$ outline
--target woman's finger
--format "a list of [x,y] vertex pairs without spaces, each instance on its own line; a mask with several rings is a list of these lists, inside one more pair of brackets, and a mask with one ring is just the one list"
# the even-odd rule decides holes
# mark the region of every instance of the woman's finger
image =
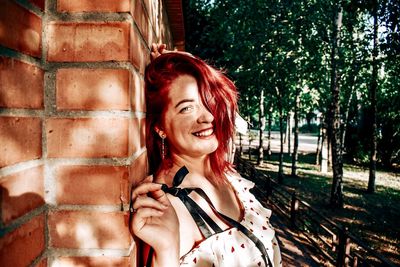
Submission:
[[153,198],[145,196],[138,196],[133,204],[133,208],[134,210],[138,210],[140,208],[152,208],[157,209],[162,211],[168,208],[168,206],[158,201]]
[[132,202],[133,201],[140,195],[146,194],[153,191],[160,190],[162,185],[160,184],[154,183],[150,183],[146,182],[148,183],[143,183],[139,185],[133,190],[131,198],[132,198]]
[[152,43],[151,47],[151,51],[156,51],[157,47],[157,44],[156,43]]
[[169,206],[171,205],[166,193],[160,188],[159,190],[155,190],[151,192],[150,191],[150,196],[159,202],[163,205],[168,207]]
[[144,179],[143,179],[141,183],[152,182],[153,180],[153,175],[150,175],[148,176]]
[[168,50],[166,50],[166,44],[160,44],[158,47],[158,51],[161,55],[162,54],[166,52],[168,52]]
[[156,210],[158,209],[148,208],[140,208],[133,214],[132,223],[131,225],[134,231],[141,228],[145,223],[146,219],[150,219],[152,217],[159,217],[163,215],[164,213],[164,211]]

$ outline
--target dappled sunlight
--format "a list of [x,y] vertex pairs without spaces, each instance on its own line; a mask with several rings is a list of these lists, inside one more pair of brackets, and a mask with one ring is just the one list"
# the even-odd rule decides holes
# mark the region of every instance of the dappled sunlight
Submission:
[[79,244],[79,247],[84,248],[95,248],[99,247],[99,243],[96,236],[94,231],[93,226],[86,222],[79,222],[74,226],[69,224],[65,222],[61,222],[56,225],[56,232],[59,237],[74,238],[75,242]]
[[67,224],[65,223],[60,223],[56,225],[56,232],[61,236],[65,236],[69,234],[68,231],[71,229],[69,229]]
[[61,156],[66,157],[121,157],[127,155],[128,147],[128,120],[123,118],[96,118],[90,119],[82,118],[80,119],[51,119],[47,121],[48,153],[50,157],[57,157]]
[[131,239],[127,225],[125,215],[118,212],[84,211],[58,211],[50,214],[49,220],[51,225],[53,225],[50,229],[52,246],[59,248],[76,248],[74,247],[90,249],[96,248],[105,249],[128,249],[131,243]]
[[8,223],[12,220],[17,218],[45,204],[44,195],[43,170],[43,166],[37,166],[12,174],[8,176],[2,177],[0,184],[1,201],[0,202],[3,223]]
[[93,228],[87,223],[79,223],[76,228],[75,234],[75,238],[80,242],[80,247],[95,248],[99,246],[97,238],[95,237],[95,233],[93,232]]
[[[74,32],[75,36],[73,36],[74,40],[74,51],[78,51],[83,48],[88,47],[97,47],[101,50],[105,47],[104,42],[104,36],[107,36],[107,44],[117,44],[121,42],[125,42],[125,33],[121,30],[115,31],[115,27],[104,25],[101,30],[91,26],[90,34],[87,34],[87,27],[91,24],[87,23],[82,25],[76,25]],[[86,36],[86,38],[76,38],[76,36]]]
[[56,258],[51,265],[51,267],[86,267],[86,265],[82,263],[82,264],[77,263],[73,258]]
[[353,206],[349,205],[345,205],[344,208],[351,211],[362,212],[367,212],[367,210],[365,208],[361,207]]
[[125,97],[124,92],[124,86],[119,79],[118,80],[115,76],[113,77],[104,77],[99,81],[98,88],[98,93],[97,97],[101,102],[122,103],[127,101],[127,97]]
[[92,146],[96,144],[97,142],[96,134],[97,136],[98,134],[92,131],[92,128],[88,128],[83,126],[82,127],[76,128],[71,132],[71,142],[79,144],[79,143],[83,143],[87,146]]
[[76,257],[60,257],[55,259],[51,265],[51,267],[81,267],[94,266],[101,267],[105,266],[120,267],[124,267],[129,266],[129,257],[111,257],[99,256],[91,257],[80,256]]
[[57,71],[57,109],[77,109],[100,110],[107,109],[128,110],[129,106],[129,98],[128,94],[129,80],[129,73],[127,70],[119,69],[100,69],[96,70],[84,69],[62,69]]
[[[396,258],[399,253],[398,245],[400,241],[399,233],[398,218],[400,210],[400,181],[398,174],[377,170],[376,175],[376,190],[374,194],[367,193],[369,174],[369,170],[361,167],[345,165],[343,169],[344,173],[343,178],[343,185],[344,209],[332,209],[329,204],[332,182],[332,172],[321,174],[316,167],[313,169],[313,165],[299,161],[298,168],[298,177],[290,177],[291,169],[290,159],[286,157],[284,167],[285,176],[283,180],[283,187],[291,191],[295,191],[299,197],[307,202],[317,209],[326,216],[343,226],[348,227],[349,231],[358,238],[376,250],[397,263],[400,263]],[[273,161],[265,161],[263,166],[256,168],[269,175],[276,180],[279,165],[276,157]],[[249,155],[244,154],[243,158],[247,160]],[[253,156],[254,161],[257,158]]]
[[22,37],[24,40],[24,44],[26,44],[27,45],[29,50],[32,51],[36,51],[40,49],[40,43],[41,45],[40,39],[41,37],[39,33],[34,30],[30,29],[24,29],[22,33]]

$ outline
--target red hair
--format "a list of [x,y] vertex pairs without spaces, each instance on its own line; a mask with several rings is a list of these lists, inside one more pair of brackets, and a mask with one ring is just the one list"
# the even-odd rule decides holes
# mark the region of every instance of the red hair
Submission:
[[[168,167],[163,161],[161,157],[161,139],[155,131],[155,126],[160,125],[166,110],[169,88],[170,84],[178,77],[182,75],[190,75],[196,79],[201,99],[204,105],[214,117],[214,132],[219,143],[218,148],[214,152],[210,154],[210,161],[211,169],[214,175],[212,182],[217,184],[223,182],[224,173],[229,170],[232,170],[232,165],[227,160],[226,156],[229,150],[229,141],[233,139],[235,128],[234,130],[235,113],[237,110],[237,89],[233,82],[229,79],[220,71],[215,69],[200,59],[189,55],[177,52],[172,52],[163,54],[158,57],[146,67],[145,74],[146,106],[147,110],[146,119],[146,145],[147,147],[151,173],[156,173],[161,170]],[[166,160],[170,156],[166,153]]]

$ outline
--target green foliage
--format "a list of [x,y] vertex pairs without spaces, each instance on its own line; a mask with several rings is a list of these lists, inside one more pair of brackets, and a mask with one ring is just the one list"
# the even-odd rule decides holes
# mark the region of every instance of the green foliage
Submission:
[[[254,128],[258,126],[259,93],[262,88],[265,92],[265,109],[268,114],[272,113],[274,120],[278,119],[278,108],[281,106],[284,118],[293,109],[296,91],[300,94],[300,118],[307,118],[307,114],[320,111],[326,119],[331,102],[330,81],[333,21],[335,6],[333,1],[313,0],[290,1],[286,0],[255,0],[249,1],[229,0],[184,0],[186,26],[186,46],[188,51],[205,59],[215,66],[226,69],[228,76],[234,80],[240,92],[239,106],[241,114],[251,122]],[[400,52],[400,39],[399,28],[400,2],[396,0],[347,0],[343,2],[343,26],[341,31],[338,61],[339,82],[341,89],[340,100],[342,131],[346,131],[345,148],[346,155],[359,161],[365,160],[369,152],[369,112],[370,102],[368,97],[372,73],[371,63],[372,43],[372,12],[374,3],[378,4],[378,14],[380,27],[379,52],[378,56],[380,72],[378,79],[377,104],[378,140],[378,160],[388,166],[395,163],[400,164],[400,98],[399,94]]]

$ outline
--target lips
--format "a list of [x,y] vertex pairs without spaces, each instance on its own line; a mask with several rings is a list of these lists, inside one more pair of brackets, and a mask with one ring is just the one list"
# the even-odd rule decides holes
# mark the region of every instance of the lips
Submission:
[[198,137],[208,137],[212,135],[213,135],[214,131],[213,128],[207,128],[209,129],[205,129],[197,132],[191,133],[194,135]]

